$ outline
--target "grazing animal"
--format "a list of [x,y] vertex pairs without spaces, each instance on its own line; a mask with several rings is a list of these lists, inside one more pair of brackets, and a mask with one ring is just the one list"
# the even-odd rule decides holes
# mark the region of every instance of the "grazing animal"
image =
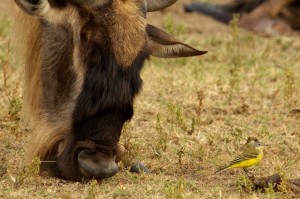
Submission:
[[202,3],[194,3],[185,5],[185,10],[188,12],[199,12],[211,16],[216,19],[224,23],[229,23],[232,19],[234,13],[238,13],[241,15],[239,23],[239,26],[257,33],[264,35],[278,35],[291,32],[293,28],[295,30],[300,30],[300,2],[295,0],[233,0],[232,2],[224,5],[217,5]]
[[179,42],[171,36],[146,22],[147,12],[161,10],[173,4],[177,0],[14,0],[19,8],[15,16],[16,29],[15,38],[22,45],[25,69],[24,102],[24,114],[33,132],[30,142],[31,148],[29,152],[34,157],[39,156],[42,162],[41,168],[49,174],[62,178],[77,181],[84,179],[98,179],[112,177],[119,171],[115,159],[119,152],[118,143],[124,123],[132,118],[134,97],[141,91],[142,83],[140,72],[144,63],[150,56],[164,57],[171,58],[203,55],[206,51],[199,51],[185,44]]

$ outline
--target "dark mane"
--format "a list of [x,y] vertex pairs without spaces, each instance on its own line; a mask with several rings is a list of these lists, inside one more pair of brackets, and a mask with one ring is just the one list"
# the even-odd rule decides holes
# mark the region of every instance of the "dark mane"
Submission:
[[[95,136],[103,136],[107,138],[105,143],[97,143],[103,145],[115,145],[118,141],[119,135],[115,136],[109,132],[120,132],[120,131],[125,121],[131,119],[133,112],[133,100],[140,90],[142,86],[142,80],[140,77],[140,71],[142,68],[144,61],[149,57],[149,53],[142,51],[134,61],[131,66],[125,68],[117,63],[111,50],[99,52],[100,48],[95,48],[90,55],[91,57],[87,63],[88,65],[82,91],[77,100],[77,104],[73,116],[73,130],[76,136],[82,137],[83,133],[87,133],[96,140],[97,140]],[[99,131],[100,128],[102,133],[101,135],[97,135],[96,131]],[[106,56],[95,56],[94,53],[104,55]],[[111,119],[115,125],[106,126],[111,123]],[[117,128],[114,130],[108,128],[110,128]]]

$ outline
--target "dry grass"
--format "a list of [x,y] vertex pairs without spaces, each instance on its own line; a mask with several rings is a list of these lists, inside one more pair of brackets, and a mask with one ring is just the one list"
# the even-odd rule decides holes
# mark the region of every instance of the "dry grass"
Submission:
[[[168,13],[159,13],[164,20],[152,20],[153,24],[158,24],[174,34],[183,41],[203,50],[209,50],[208,54],[202,57],[170,60],[152,59],[143,69],[144,89],[135,102],[135,115],[132,121],[126,125],[120,141],[128,147],[131,154],[120,164],[121,170],[115,177],[98,182],[92,181],[87,184],[77,183],[50,178],[38,177],[38,159],[26,166],[24,144],[29,133],[20,127],[21,89],[21,69],[15,66],[13,54],[10,50],[7,29],[9,25],[6,18],[0,18],[0,198],[131,198],[297,198],[292,192],[275,193],[271,188],[264,193],[244,190],[242,186],[246,183],[244,173],[238,170],[227,170],[216,175],[212,174],[220,165],[236,156],[248,137],[253,136],[270,145],[266,151],[266,156],[260,165],[252,170],[259,176],[267,176],[279,171],[287,179],[300,178],[300,114],[293,110],[300,107],[300,58],[300,40],[296,37],[262,38],[236,28],[234,24],[230,27],[222,26],[203,17],[199,17],[199,25],[189,27],[191,19],[179,20],[182,13],[178,12],[173,16]],[[140,160],[153,170],[152,174],[132,175],[125,167],[135,160]],[[203,24],[204,30],[198,31]]]

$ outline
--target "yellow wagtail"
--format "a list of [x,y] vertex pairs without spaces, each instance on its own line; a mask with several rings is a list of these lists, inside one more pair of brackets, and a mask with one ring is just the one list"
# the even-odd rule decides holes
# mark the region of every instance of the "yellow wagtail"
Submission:
[[229,162],[229,164],[221,168],[215,172],[215,174],[225,169],[230,168],[243,168],[243,169],[246,173],[248,175],[247,167],[250,167],[255,165],[259,163],[261,160],[263,156],[263,150],[266,145],[262,143],[257,140],[253,140],[247,144],[243,153],[241,154],[235,159]]

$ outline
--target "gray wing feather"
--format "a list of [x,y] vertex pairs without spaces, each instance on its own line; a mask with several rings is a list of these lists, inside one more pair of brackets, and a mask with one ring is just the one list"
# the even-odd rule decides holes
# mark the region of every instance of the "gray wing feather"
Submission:
[[243,161],[255,158],[259,155],[259,152],[255,150],[256,151],[252,151],[249,153],[250,152],[244,153],[243,153],[240,155],[235,159],[231,161],[230,161],[229,165],[231,166],[232,165],[240,162]]

